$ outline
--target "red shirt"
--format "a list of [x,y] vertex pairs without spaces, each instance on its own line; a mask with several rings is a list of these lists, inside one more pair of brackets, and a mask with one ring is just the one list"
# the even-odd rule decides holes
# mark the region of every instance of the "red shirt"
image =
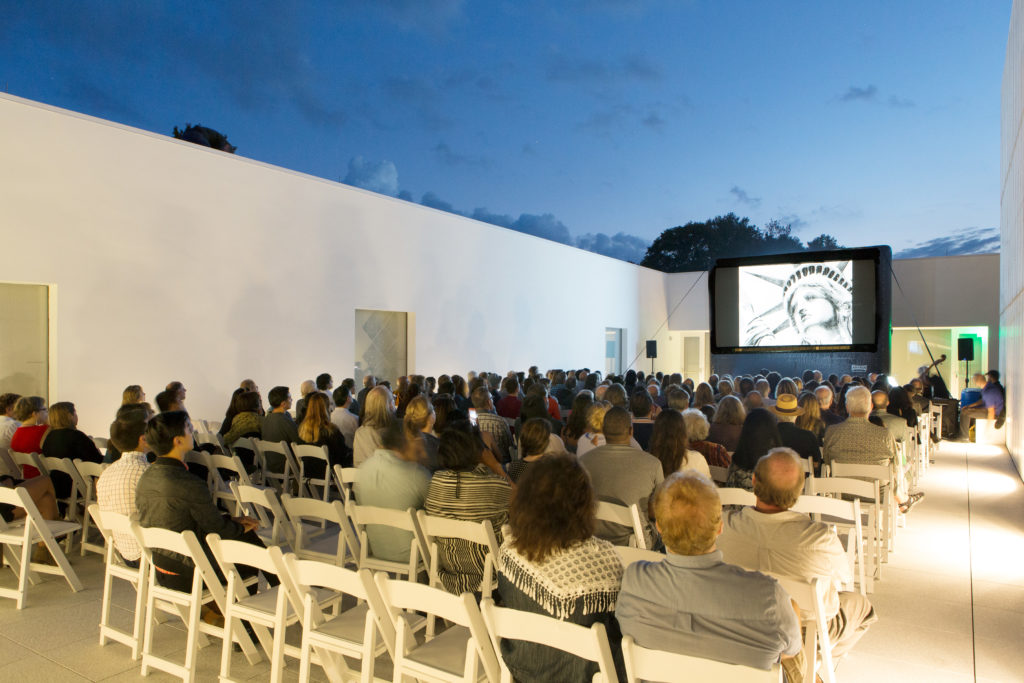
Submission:
[[[15,431],[11,439],[10,450],[21,453],[42,453],[41,442],[48,428],[48,424],[38,425],[21,426]],[[40,472],[37,468],[25,465],[22,474],[25,479],[30,479],[39,476]]]
[[557,400],[553,397],[549,396],[548,399],[548,410],[549,414],[554,420],[561,421],[561,416],[559,404]]
[[496,411],[499,416],[514,419],[519,417],[521,409],[521,401],[517,396],[511,395],[507,395],[499,401],[496,407]]

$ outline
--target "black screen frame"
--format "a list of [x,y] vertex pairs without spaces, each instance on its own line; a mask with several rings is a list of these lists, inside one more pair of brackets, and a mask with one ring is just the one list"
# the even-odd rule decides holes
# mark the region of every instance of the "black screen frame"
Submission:
[[[883,307],[881,298],[883,294],[882,277],[889,277],[889,270],[882,274],[883,252],[888,252],[888,247],[872,247],[778,254],[718,259],[708,274],[711,353],[717,354],[816,352],[877,352],[879,345],[878,339]],[[849,260],[872,261],[874,265],[874,305],[873,318],[874,328],[871,332],[871,342],[830,345],[741,346],[723,346],[718,343],[719,325],[717,318],[717,271],[721,268],[735,268],[760,265],[817,263],[837,260]]]

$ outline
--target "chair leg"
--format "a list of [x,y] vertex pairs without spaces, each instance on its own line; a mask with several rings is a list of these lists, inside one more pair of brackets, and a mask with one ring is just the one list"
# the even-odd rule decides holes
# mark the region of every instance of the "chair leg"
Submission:
[[233,648],[233,637],[232,639],[234,617],[232,607],[233,601],[232,597],[234,588],[234,573],[229,576],[226,592],[227,598],[223,616],[224,620],[220,672],[220,681],[230,681],[230,670],[231,656]]

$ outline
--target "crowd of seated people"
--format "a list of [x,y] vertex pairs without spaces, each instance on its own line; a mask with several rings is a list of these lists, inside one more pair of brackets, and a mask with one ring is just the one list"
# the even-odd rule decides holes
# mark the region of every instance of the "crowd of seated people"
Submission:
[[[293,411],[291,389],[280,384],[269,391],[267,413],[256,383],[245,379],[234,391],[219,430],[227,447],[244,437],[327,446],[330,464],[361,468],[353,493],[358,503],[473,521],[489,520],[502,549],[497,563],[499,595],[504,604],[586,624],[602,621],[614,639],[630,634],[640,644],[760,667],[783,660],[787,669],[799,670],[799,630],[784,593],[771,579],[757,573],[759,558],[780,554],[770,569],[792,566],[792,573],[803,580],[818,570],[838,575],[835,532],[790,509],[803,483],[805,459],[816,473],[832,462],[889,464],[901,512],[908,512],[924,494],[907,492],[895,444],[917,438],[920,386],[888,387],[889,382],[811,372],[790,379],[773,372],[695,382],[678,374],[650,375],[630,370],[622,377],[602,377],[599,372],[553,370],[543,376],[534,367],[525,373],[476,372],[433,378],[413,375],[395,379],[396,395],[388,382],[368,375],[356,396],[356,381],[347,378],[335,389],[329,373],[301,383],[302,397]],[[102,508],[131,514],[144,524],[259,542],[252,519],[233,517],[217,507],[201,480],[183,466],[183,456],[195,447],[182,382],[172,382],[155,398],[160,412],[155,418],[141,387],[129,385],[111,428],[107,460],[113,463],[99,480],[98,501]],[[6,394],[0,396],[0,447],[99,462],[102,457],[89,437],[78,431],[74,405]],[[594,518],[597,500],[637,507],[645,524],[643,544],[668,554],[663,566],[636,564],[625,570],[611,546],[627,544],[633,529]],[[517,680],[550,680],[552,670],[566,673],[559,680],[587,680],[592,668],[548,650],[505,643],[501,649]],[[440,581],[450,592],[477,591],[483,570],[484,548],[459,539],[439,539]],[[837,656],[849,650],[875,618],[869,601],[835,591],[830,597]],[[5,477],[0,484],[27,488],[45,516],[56,517],[62,483],[27,472],[24,480]],[[371,525],[367,538],[374,556],[406,562],[410,535]],[[757,505],[722,516],[711,469],[726,471],[718,486],[737,486],[755,492]],[[185,586],[190,569],[166,557],[159,562],[164,584]],[[117,549],[127,562],[138,562],[139,550],[131,538],[115,538]],[[786,539],[759,530],[767,524],[785,522]],[[753,618],[771,607],[778,621],[770,626]],[[322,464],[310,462],[306,476],[323,477]],[[753,541],[770,544],[763,552],[751,552]]]

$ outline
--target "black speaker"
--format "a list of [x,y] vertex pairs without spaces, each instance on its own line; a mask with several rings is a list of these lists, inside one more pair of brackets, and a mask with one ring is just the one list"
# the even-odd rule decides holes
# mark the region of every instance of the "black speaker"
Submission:
[[973,338],[965,337],[958,338],[958,361],[974,361],[974,342]]
[[657,344],[656,340],[646,340],[646,358],[651,359],[657,358]]

